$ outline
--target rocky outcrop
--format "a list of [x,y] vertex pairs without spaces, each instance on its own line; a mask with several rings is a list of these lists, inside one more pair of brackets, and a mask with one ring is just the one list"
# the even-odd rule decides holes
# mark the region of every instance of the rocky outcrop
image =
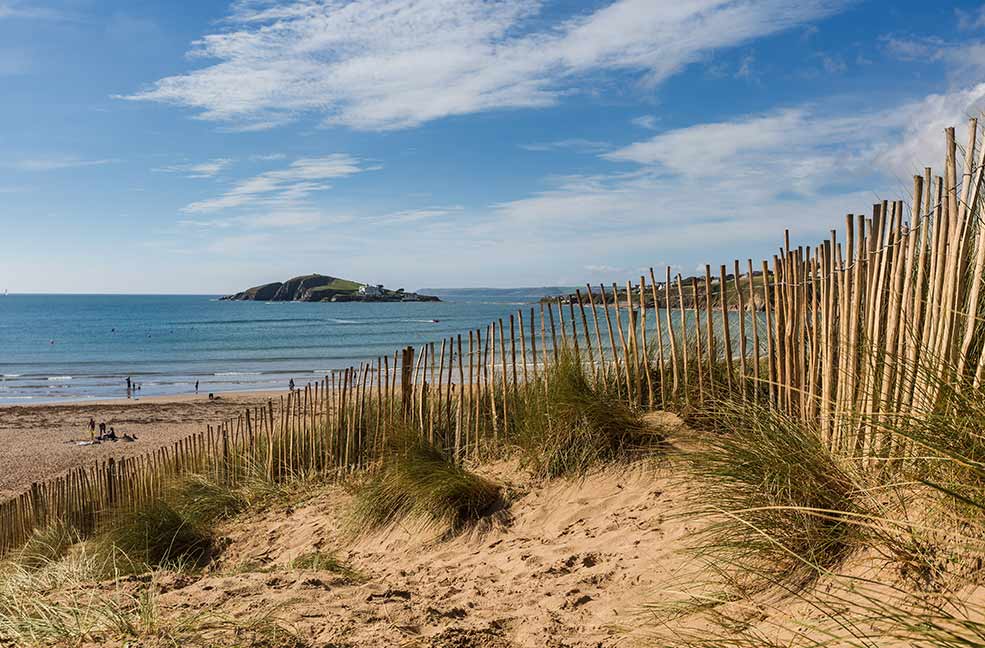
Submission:
[[398,301],[440,301],[437,297],[405,292],[401,289],[396,291],[384,289],[380,286],[367,288],[366,284],[331,276],[316,274],[310,274],[289,279],[285,282],[277,282],[254,287],[235,294],[222,297],[223,300],[270,301],[278,302],[287,301],[321,302],[338,301],[393,302]]
[[339,280],[334,277],[316,274],[312,274],[293,278],[282,284],[280,288],[270,301],[309,301],[306,296],[310,297],[310,291],[314,288],[326,286]]
[[245,300],[268,301],[272,301],[283,284],[279,282],[275,282],[251,288],[245,291],[221,298],[227,300]]

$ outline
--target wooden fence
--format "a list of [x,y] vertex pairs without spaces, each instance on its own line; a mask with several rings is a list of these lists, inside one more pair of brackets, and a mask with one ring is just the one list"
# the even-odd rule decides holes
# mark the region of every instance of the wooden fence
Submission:
[[372,465],[384,450],[388,433],[411,427],[461,461],[479,459],[487,446],[509,440],[514,413],[562,353],[575,354],[593,380],[604,382],[628,402],[641,408],[696,409],[722,399],[750,400],[774,407],[816,426],[828,446],[870,461],[901,448],[883,422],[935,412],[940,406],[941,374],[969,389],[979,389],[985,376],[982,281],[985,272],[985,227],[981,221],[981,190],[985,148],[976,146],[977,122],[971,119],[960,174],[954,129],[947,129],[944,174],[915,176],[911,203],[884,201],[873,206],[871,216],[847,215],[844,244],[835,233],[815,247],[790,247],[789,234],[770,261],[706,268],[702,277],[643,276],[622,286],[589,286],[566,298],[520,310],[488,326],[339,371],[263,407],[142,456],[81,468],[39,484],[0,505],[0,556],[23,544],[34,531],[58,521],[88,535],[116,513],[159,496],[175,476],[201,472],[232,483],[256,474],[275,481],[306,475],[340,476]]

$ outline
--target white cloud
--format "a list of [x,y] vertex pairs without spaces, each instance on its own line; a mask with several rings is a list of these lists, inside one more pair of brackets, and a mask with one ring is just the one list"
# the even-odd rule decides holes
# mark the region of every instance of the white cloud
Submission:
[[208,35],[196,42],[192,57],[217,62],[182,75],[167,77],[126,98],[166,102],[193,108],[200,118],[229,124],[238,129],[257,130],[284,124],[306,112],[322,116],[324,123],[369,130],[406,128],[443,117],[506,108],[530,108],[551,105],[589,73],[617,69],[635,71],[649,84],[657,83],[714,50],[730,47],[840,11],[845,2],[770,0],[680,0],[672,3],[649,0],[613,0],[593,13],[575,15],[535,30],[544,2],[540,0],[314,0],[278,4],[265,0],[237,2],[228,21],[232,30]]
[[537,143],[522,145],[521,148],[530,151],[540,152],[555,151],[572,151],[578,153],[598,153],[610,150],[612,148],[612,144],[608,142],[574,138],[551,142]]
[[768,255],[787,227],[813,244],[839,223],[846,212],[865,213],[881,198],[906,198],[911,176],[930,164],[941,171],[944,126],[962,124],[966,115],[985,107],[985,83],[960,91],[930,96],[887,111],[830,115],[808,106],[668,131],[602,156],[610,161],[632,165],[626,170],[595,175],[558,178],[552,189],[494,206],[494,218],[474,227],[473,237],[494,236],[496,231],[509,231],[514,238],[562,246],[571,254],[590,246],[599,252],[592,264],[620,266],[658,254],[665,259],[673,252],[674,262],[721,261],[736,250]]
[[879,171],[892,178],[901,179],[920,172],[926,163],[939,162],[943,129],[948,126],[964,124],[968,117],[980,114],[985,104],[985,82],[962,90],[934,95],[884,111],[843,115],[820,115],[809,107],[800,107],[719,123],[703,124],[666,132],[605,155],[608,160],[634,163],[689,177],[704,178],[741,177],[743,181],[766,180],[771,177],[784,180],[784,189],[811,194],[834,182],[843,182],[845,172]]
[[233,187],[219,196],[189,204],[181,210],[188,214],[217,212],[232,208],[251,207],[261,207],[283,209],[288,206],[299,206],[312,193],[331,188],[325,181],[380,168],[376,166],[363,166],[360,160],[346,154],[334,154],[317,158],[307,158],[297,160],[284,169],[269,171],[235,183]]
[[172,165],[155,169],[156,171],[187,174],[187,177],[195,179],[208,178],[214,177],[224,170],[235,161],[229,158],[218,158],[202,163],[193,163]]
[[651,115],[644,115],[633,119],[632,118],[631,123],[636,126],[648,130],[655,130],[658,120],[657,116]]
[[660,172],[692,178],[713,179],[720,183],[734,177],[736,185],[770,182],[770,178],[782,179],[784,190],[802,193],[815,193],[824,182],[830,182],[835,170],[855,165],[864,152],[859,149],[871,144],[872,140],[864,137],[878,121],[852,117],[816,118],[807,109],[797,108],[728,122],[705,124],[670,131],[605,155],[605,159],[639,164]]
[[17,170],[33,172],[42,172],[85,167],[100,166],[120,162],[116,159],[85,159],[68,155],[56,155],[54,156],[38,157],[21,159],[10,165]]

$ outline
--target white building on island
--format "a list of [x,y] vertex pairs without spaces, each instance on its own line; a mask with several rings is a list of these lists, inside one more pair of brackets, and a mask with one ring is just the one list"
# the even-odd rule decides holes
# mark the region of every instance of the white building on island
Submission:
[[384,288],[383,284],[379,284],[375,286],[367,285],[361,286],[358,291],[360,295],[373,297],[384,296]]

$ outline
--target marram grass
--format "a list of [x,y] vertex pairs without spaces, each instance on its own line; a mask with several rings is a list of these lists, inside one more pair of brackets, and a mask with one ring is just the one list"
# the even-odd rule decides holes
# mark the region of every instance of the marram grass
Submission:
[[11,555],[8,560],[25,569],[39,569],[65,556],[73,546],[79,542],[79,534],[68,525],[59,522],[55,522],[42,529],[35,530],[26,543]]
[[427,528],[456,532],[500,507],[501,497],[499,485],[468,470],[452,461],[443,451],[412,433],[398,434],[391,443],[392,448],[379,471],[369,477],[356,493],[349,527],[355,535],[390,526],[405,518],[413,518]]
[[555,363],[548,367],[540,380],[527,386],[522,402],[518,403],[514,424],[515,442],[520,448],[523,463],[537,476],[547,478],[585,475],[592,469],[608,463],[624,460],[652,450],[662,439],[661,435],[646,426],[639,411],[629,405],[618,396],[614,387],[592,379],[571,352],[563,351]]
[[119,556],[118,568],[124,571],[143,571],[149,568],[168,565],[204,566],[212,557],[216,548],[216,537],[211,527],[183,510],[179,502],[166,498],[159,498],[150,501],[133,510],[120,511],[113,521],[94,541],[98,550],[112,556]]
[[727,557],[737,572],[771,572],[770,582],[785,581],[801,588],[839,565],[863,542],[864,535],[855,520],[866,512],[867,490],[852,464],[827,450],[815,429],[767,407],[722,401],[715,409],[716,430],[702,437],[700,447],[685,456],[692,476],[700,482],[700,499],[695,512],[710,516],[714,521],[704,533],[702,549],[708,554]]

